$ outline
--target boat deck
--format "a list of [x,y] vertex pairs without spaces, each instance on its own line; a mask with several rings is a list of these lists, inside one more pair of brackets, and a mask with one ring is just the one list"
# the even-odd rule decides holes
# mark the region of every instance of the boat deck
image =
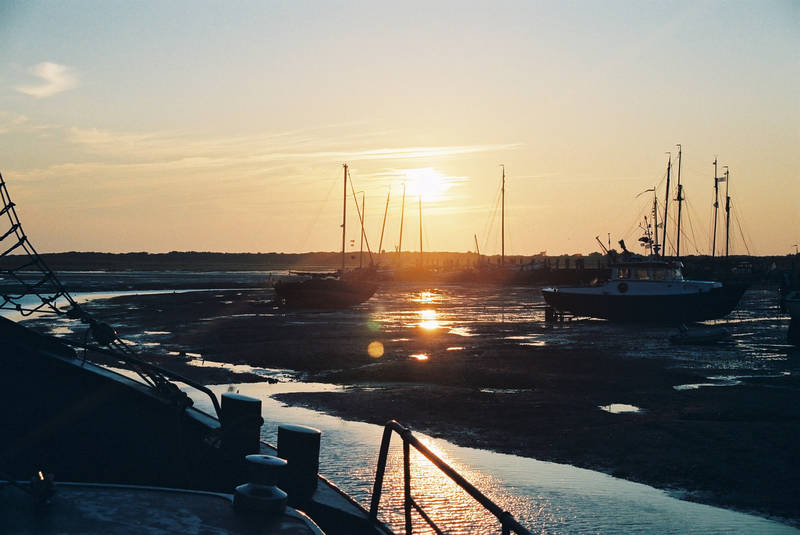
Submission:
[[0,482],[0,534],[86,534],[111,535],[116,534],[215,533],[226,534],[325,535],[306,515],[287,507],[282,515],[270,516],[256,512],[244,512],[234,509],[232,496],[226,494],[148,487],[70,483],[57,483],[54,495],[43,505],[37,507],[31,495],[20,488]]

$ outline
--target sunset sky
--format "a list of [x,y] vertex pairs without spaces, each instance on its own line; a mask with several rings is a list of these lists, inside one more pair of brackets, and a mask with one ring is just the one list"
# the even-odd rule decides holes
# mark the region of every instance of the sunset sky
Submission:
[[[714,157],[730,168],[735,253],[788,254],[800,240],[800,5],[796,2],[636,2],[632,1],[512,2],[194,2],[28,2],[0,0],[0,168],[30,239],[42,251],[164,251],[289,252],[336,250],[340,243],[342,163],[349,163],[355,190],[366,192],[366,229],[373,248],[377,247],[387,194],[391,192],[383,249],[392,250],[398,243],[402,184],[408,183],[403,250],[418,249],[418,192],[423,195],[425,250],[473,251],[475,234],[484,253],[500,250],[498,195],[502,163],[507,175],[506,254],[593,252],[596,237],[636,241],[637,226],[653,197],[637,194],[662,182],[669,152],[683,146],[682,176],[692,223],[681,249],[687,254],[709,252]],[[348,236],[358,248],[359,229],[352,225]],[[351,200],[349,222],[357,217]]]

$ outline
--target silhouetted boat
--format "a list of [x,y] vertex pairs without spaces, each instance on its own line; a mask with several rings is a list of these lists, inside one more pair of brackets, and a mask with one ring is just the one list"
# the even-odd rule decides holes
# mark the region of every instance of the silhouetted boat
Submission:
[[595,286],[549,288],[542,289],[543,296],[548,305],[558,312],[623,322],[646,322],[679,324],[721,318],[728,315],[736,306],[745,288],[726,290],[721,282],[688,280],[683,278],[681,262],[664,260],[660,258],[630,257],[612,266],[610,280]]
[[[344,164],[344,179],[341,266],[341,270],[335,273],[311,274],[305,274],[308,278],[297,281],[277,281],[273,285],[276,295],[276,301],[279,305],[298,308],[333,309],[350,307],[363,303],[372,297],[377,289],[376,278],[376,270],[372,267],[345,272],[345,260],[348,166]],[[363,235],[363,213],[362,215],[362,237]]]

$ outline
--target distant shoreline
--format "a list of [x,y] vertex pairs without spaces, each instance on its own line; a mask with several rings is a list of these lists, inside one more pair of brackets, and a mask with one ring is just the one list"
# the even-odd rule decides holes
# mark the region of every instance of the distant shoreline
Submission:
[[[333,270],[341,268],[341,252],[329,252],[281,253],[277,252],[257,253],[175,252],[165,253],[130,252],[126,253],[78,252],[44,253],[39,255],[54,271],[193,271],[197,272],[220,271],[322,270]],[[471,252],[432,252],[423,253],[422,265],[428,269],[449,270],[459,270],[475,268],[480,265],[500,265],[500,255],[481,255]],[[595,268],[605,264],[605,257],[597,252],[586,255],[506,255],[505,266],[521,266],[535,262],[543,262],[569,269],[577,267]],[[796,254],[783,256],[731,256],[728,261],[733,264],[744,262],[749,262],[763,270],[769,270],[774,262],[776,269],[790,270],[798,261]],[[381,255],[373,254],[373,260],[381,265],[395,267],[414,267],[420,264],[420,253],[405,251],[401,253],[387,252]],[[0,270],[18,267],[21,257],[12,255],[0,258]],[[359,252],[348,252],[346,259],[346,269],[359,267]],[[707,256],[686,256],[683,261],[690,263],[707,263],[715,260]],[[365,251],[362,262],[369,263],[369,257]]]

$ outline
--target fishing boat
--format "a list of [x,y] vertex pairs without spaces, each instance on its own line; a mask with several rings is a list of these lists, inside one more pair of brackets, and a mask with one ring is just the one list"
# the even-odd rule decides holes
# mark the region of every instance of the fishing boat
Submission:
[[541,291],[548,305],[558,312],[622,322],[645,322],[679,324],[722,318],[731,312],[737,305],[740,295],[727,293],[720,282],[688,280],[683,278],[681,262],[652,257],[630,256],[612,265],[610,280],[593,286],[546,288]]
[[[334,273],[323,273],[305,274],[302,280],[280,280],[273,284],[276,296],[275,301],[278,305],[295,308],[330,309],[348,308],[365,302],[371,298],[377,289],[375,266],[363,267],[349,272],[345,271],[346,250],[347,192],[349,174],[347,164],[343,164],[344,172],[342,231],[341,270]],[[363,209],[359,213],[362,229],[362,244],[364,238]]]
[[[677,199],[678,203],[675,258],[669,259],[664,254],[667,242],[667,224],[658,222],[659,216],[655,186],[640,193],[653,192],[652,219],[645,218],[642,227],[644,234],[638,241],[649,250],[647,256],[633,254],[626,248],[624,240],[619,241],[623,253],[618,255],[598,241],[610,259],[611,273],[607,281],[590,286],[547,288],[541,290],[545,301],[555,312],[625,322],[683,324],[725,317],[736,307],[747,286],[742,285],[725,285],[721,282],[686,279],[683,274],[683,265],[680,258],[682,200],[684,200],[684,192],[680,174],[681,146],[678,145]],[[666,172],[666,199],[669,200],[672,160],[670,155]],[[668,202],[664,202],[663,223],[668,220]],[[663,234],[659,245],[659,227],[663,227]]]

